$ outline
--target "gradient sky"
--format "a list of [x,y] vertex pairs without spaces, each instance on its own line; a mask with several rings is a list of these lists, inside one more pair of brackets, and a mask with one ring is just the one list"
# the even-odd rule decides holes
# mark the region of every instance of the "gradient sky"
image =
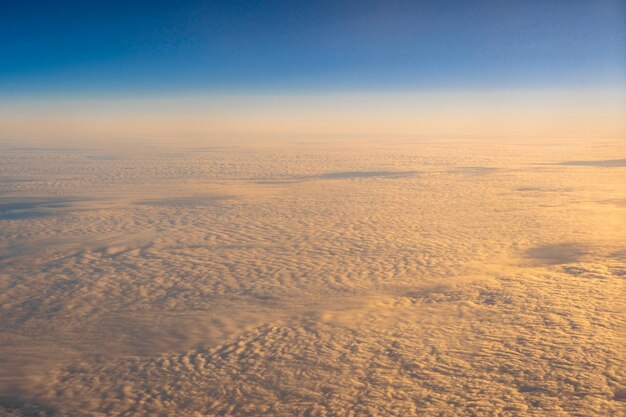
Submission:
[[350,90],[423,88],[530,87],[581,85],[609,85],[623,82],[626,65],[626,2],[601,0],[587,1],[369,1],[134,1],[24,1],[4,0],[0,17],[1,56],[0,89],[12,92],[126,91],[267,90],[346,89]]
[[[247,119],[264,117],[266,97],[277,113],[267,119],[280,123],[293,108],[310,118],[299,129],[323,123],[319,110],[327,105],[348,114],[341,123],[350,126],[375,114],[403,114],[401,125],[406,126],[416,107],[424,110],[434,91],[443,93],[436,119],[445,124],[448,109],[456,103],[449,92],[458,92],[468,112],[460,119],[476,119],[472,109],[479,106],[485,119],[485,100],[494,100],[487,107],[498,108],[502,101],[513,112],[545,105],[545,92],[552,92],[548,102],[571,106],[571,98],[596,106],[588,111],[611,115],[609,136],[625,131],[618,115],[626,106],[626,0],[516,1],[248,1],[33,1],[3,0],[0,16],[0,115],[0,138],[27,136],[34,122],[40,131],[57,129],[58,138],[69,131],[61,127],[75,122],[77,110],[85,106],[93,111],[87,115],[80,110],[81,121],[105,119],[120,111],[132,115],[147,108],[154,109],[143,121],[177,112],[180,98],[195,97],[182,108],[193,114],[211,113],[214,122],[236,121],[241,107]],[[176,96],[169,108],[145,102]],[[377,100],[378,107],[367,106],[371,111],[359,113],[365,101]],[[578,117],[587,110],[579,108],[559,118]],[[397,101],[397,94],[415,93],[408,107],[406,98]],[[353,94],[350,100],[336,101],[337,94]],[[234,110],[223,118],[215,108]],[[513,91],[513,97],[500,94],[493,95],[493,91]],[[422,110],[420,120],[431,117]],[[520,92],[532,92],[521,100]],[[606,123],[596,118],[590,124]],[[42,124],[44,118],[57,124]],[[186,120],[187,127],[198,122]]]

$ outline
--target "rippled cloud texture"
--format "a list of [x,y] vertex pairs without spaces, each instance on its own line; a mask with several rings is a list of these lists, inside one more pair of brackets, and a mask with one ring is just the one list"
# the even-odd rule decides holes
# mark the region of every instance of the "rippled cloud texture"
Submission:
[[423,140],[399,137],[384,141],[251,141],[157,145],[13,146],[8,139],[0,151],[0,415],[126,416],[130,415],[337,416],[502,416],[619,415],[625,399],[623,347],[626,222],[624,144],[622,140],[568,141]]

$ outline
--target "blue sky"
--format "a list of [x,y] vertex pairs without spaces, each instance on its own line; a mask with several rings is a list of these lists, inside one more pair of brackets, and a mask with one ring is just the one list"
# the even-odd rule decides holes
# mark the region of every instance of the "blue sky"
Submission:
[[338,1],[108,1],[104,2],[66,1],[36,2],[4,0],[0,17],[0,94],[125,94],[134,93],[284,91],[343,91],[425,89],[523,88],[623,86],[626,69],[626,1],[586,1]]

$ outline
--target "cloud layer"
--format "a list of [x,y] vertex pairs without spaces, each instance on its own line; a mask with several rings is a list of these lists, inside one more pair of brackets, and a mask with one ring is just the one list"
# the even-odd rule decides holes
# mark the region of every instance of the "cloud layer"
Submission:
[[624,166],[612,163],[624,149],[621,143],[556,143],[403,141],[361,143],[305,143],[276,146],[263,143],[220,146],[64,149],[2,148],[0,161],[0,415],[231,415],[235,416],[466,415],[617,415],[625,398],[622,334],[624,327],[624,204],[606,203],[624,200]]

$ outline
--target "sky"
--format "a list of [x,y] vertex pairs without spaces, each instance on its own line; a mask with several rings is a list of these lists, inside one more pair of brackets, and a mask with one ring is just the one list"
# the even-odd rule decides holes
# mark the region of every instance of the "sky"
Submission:
[[[59,108],[83,106],[76,101],[101,103],[96,113],[103,118],[111,108],[136,110],[137,99],[142,98],[141,110],[152,100],[194,98],[197,112],[209,111],[222,101],[234,110],[278,97],[292,97],[278,113],[283,114],[293,107],[313,110],[322,95],[330,105],[337,95],[352,95],[355,105],[340,110],[355,113],[364,101],[378,99],[379,111],[395,112],[399,104],[391,101],[399,94],[412,94],[419,105],[435,91],[447,96],[456,91],[464,98],[485,91],[478,104],[495,91],[514,91],[515,111],[541,103],[518,101],[519,91],[532,92],[539,98],[548,90],[556,98],[576,92],[581,102],[598,102],[598,97],[612,97],[602,104],[610,114],[623,110],[626,81],[626,2],[617,0],[575,1],[271,1],[128,1],[85,2],[81,1],[31,2],[5,0],[0,18],[0,105],[0,138],[29,135],[14,126],[17,120],[25,120],[23,128],[41,119],[36,110],[58,114]],[[620,122],[613,119],[613,134],[619,134]],[[65,112],[65,123],[73,117],[73,112]],[[151,113],[160,120],[164,114]]]

